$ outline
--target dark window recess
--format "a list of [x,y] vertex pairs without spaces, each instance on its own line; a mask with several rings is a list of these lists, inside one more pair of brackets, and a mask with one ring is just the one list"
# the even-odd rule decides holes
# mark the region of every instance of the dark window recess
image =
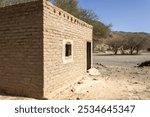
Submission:
[[71,44],[69,43],[68,42],[65,46],[65,56],[68,57],[72,55],[71,50]]

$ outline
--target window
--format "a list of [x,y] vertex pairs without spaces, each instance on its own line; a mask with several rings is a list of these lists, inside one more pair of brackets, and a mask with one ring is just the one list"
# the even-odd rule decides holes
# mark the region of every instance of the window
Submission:
[[63,40],[63,57],[62,55],[63,59],[63,63],[66,63],[64,64],[69,63],[73,61],[73,41],[71,40]]
[[72,47],[71,43],[67,43],[65,46],[65,56],[68,57],[72,55],[71,50],[71,45]]

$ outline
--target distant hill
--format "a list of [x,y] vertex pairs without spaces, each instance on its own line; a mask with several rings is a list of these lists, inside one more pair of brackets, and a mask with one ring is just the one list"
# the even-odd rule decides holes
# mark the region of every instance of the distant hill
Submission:
[[150,38],[150,33],[142,32],[130,32],[118,31],[112,31],[112,33],[119,34],[127,34],[125,35],[132,34],[136,34],[143,35],[149,38]]

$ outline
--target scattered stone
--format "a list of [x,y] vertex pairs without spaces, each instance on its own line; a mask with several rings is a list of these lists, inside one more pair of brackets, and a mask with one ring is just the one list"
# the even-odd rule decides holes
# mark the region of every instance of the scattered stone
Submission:
[[89,75],[96,76],[97,76],[101,75],[98,69],[94,68],[92,68],[88,70]]
[[82,77],[82,81],[83,80],[86,78]]
[[138,66],[139,67],[150,66],[150,61],[147,61],[143,62],[141,64],[137,64]]
[[94,81],[95,79],[95,81],[99,79],[93,78]]
[[71,89],[71,92],[74,92],[75,90],[76,89]]
[[77,82],[77,84],[84,84],[82,83],[84,82],[81,81]]
[[138,82],[134,82],[133,84],[140,84]]
[[133,91],[133,94],[138,94],[138,92],[137,91]]
[[96,64],[105,68],[108,68],[106,66],[100,63],[96,63]]
[[141,74],[138,72],[131,72],[131,74]]

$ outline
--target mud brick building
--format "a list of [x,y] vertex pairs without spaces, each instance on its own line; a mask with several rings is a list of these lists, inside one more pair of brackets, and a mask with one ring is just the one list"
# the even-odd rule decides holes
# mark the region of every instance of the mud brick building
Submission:
[[80,20],[50,3],[49,1],[45,0],[38,0],[25,3],[2,7],[0,9],[0,94],[3,93],[7,94],[24,96],[38,98],[48,97],[52,93],[57,90],[61,89],[61,88],[70,84],[74,81],[80,76],[84,75],[91,66],[91,54],[92,32],[92,26]]

